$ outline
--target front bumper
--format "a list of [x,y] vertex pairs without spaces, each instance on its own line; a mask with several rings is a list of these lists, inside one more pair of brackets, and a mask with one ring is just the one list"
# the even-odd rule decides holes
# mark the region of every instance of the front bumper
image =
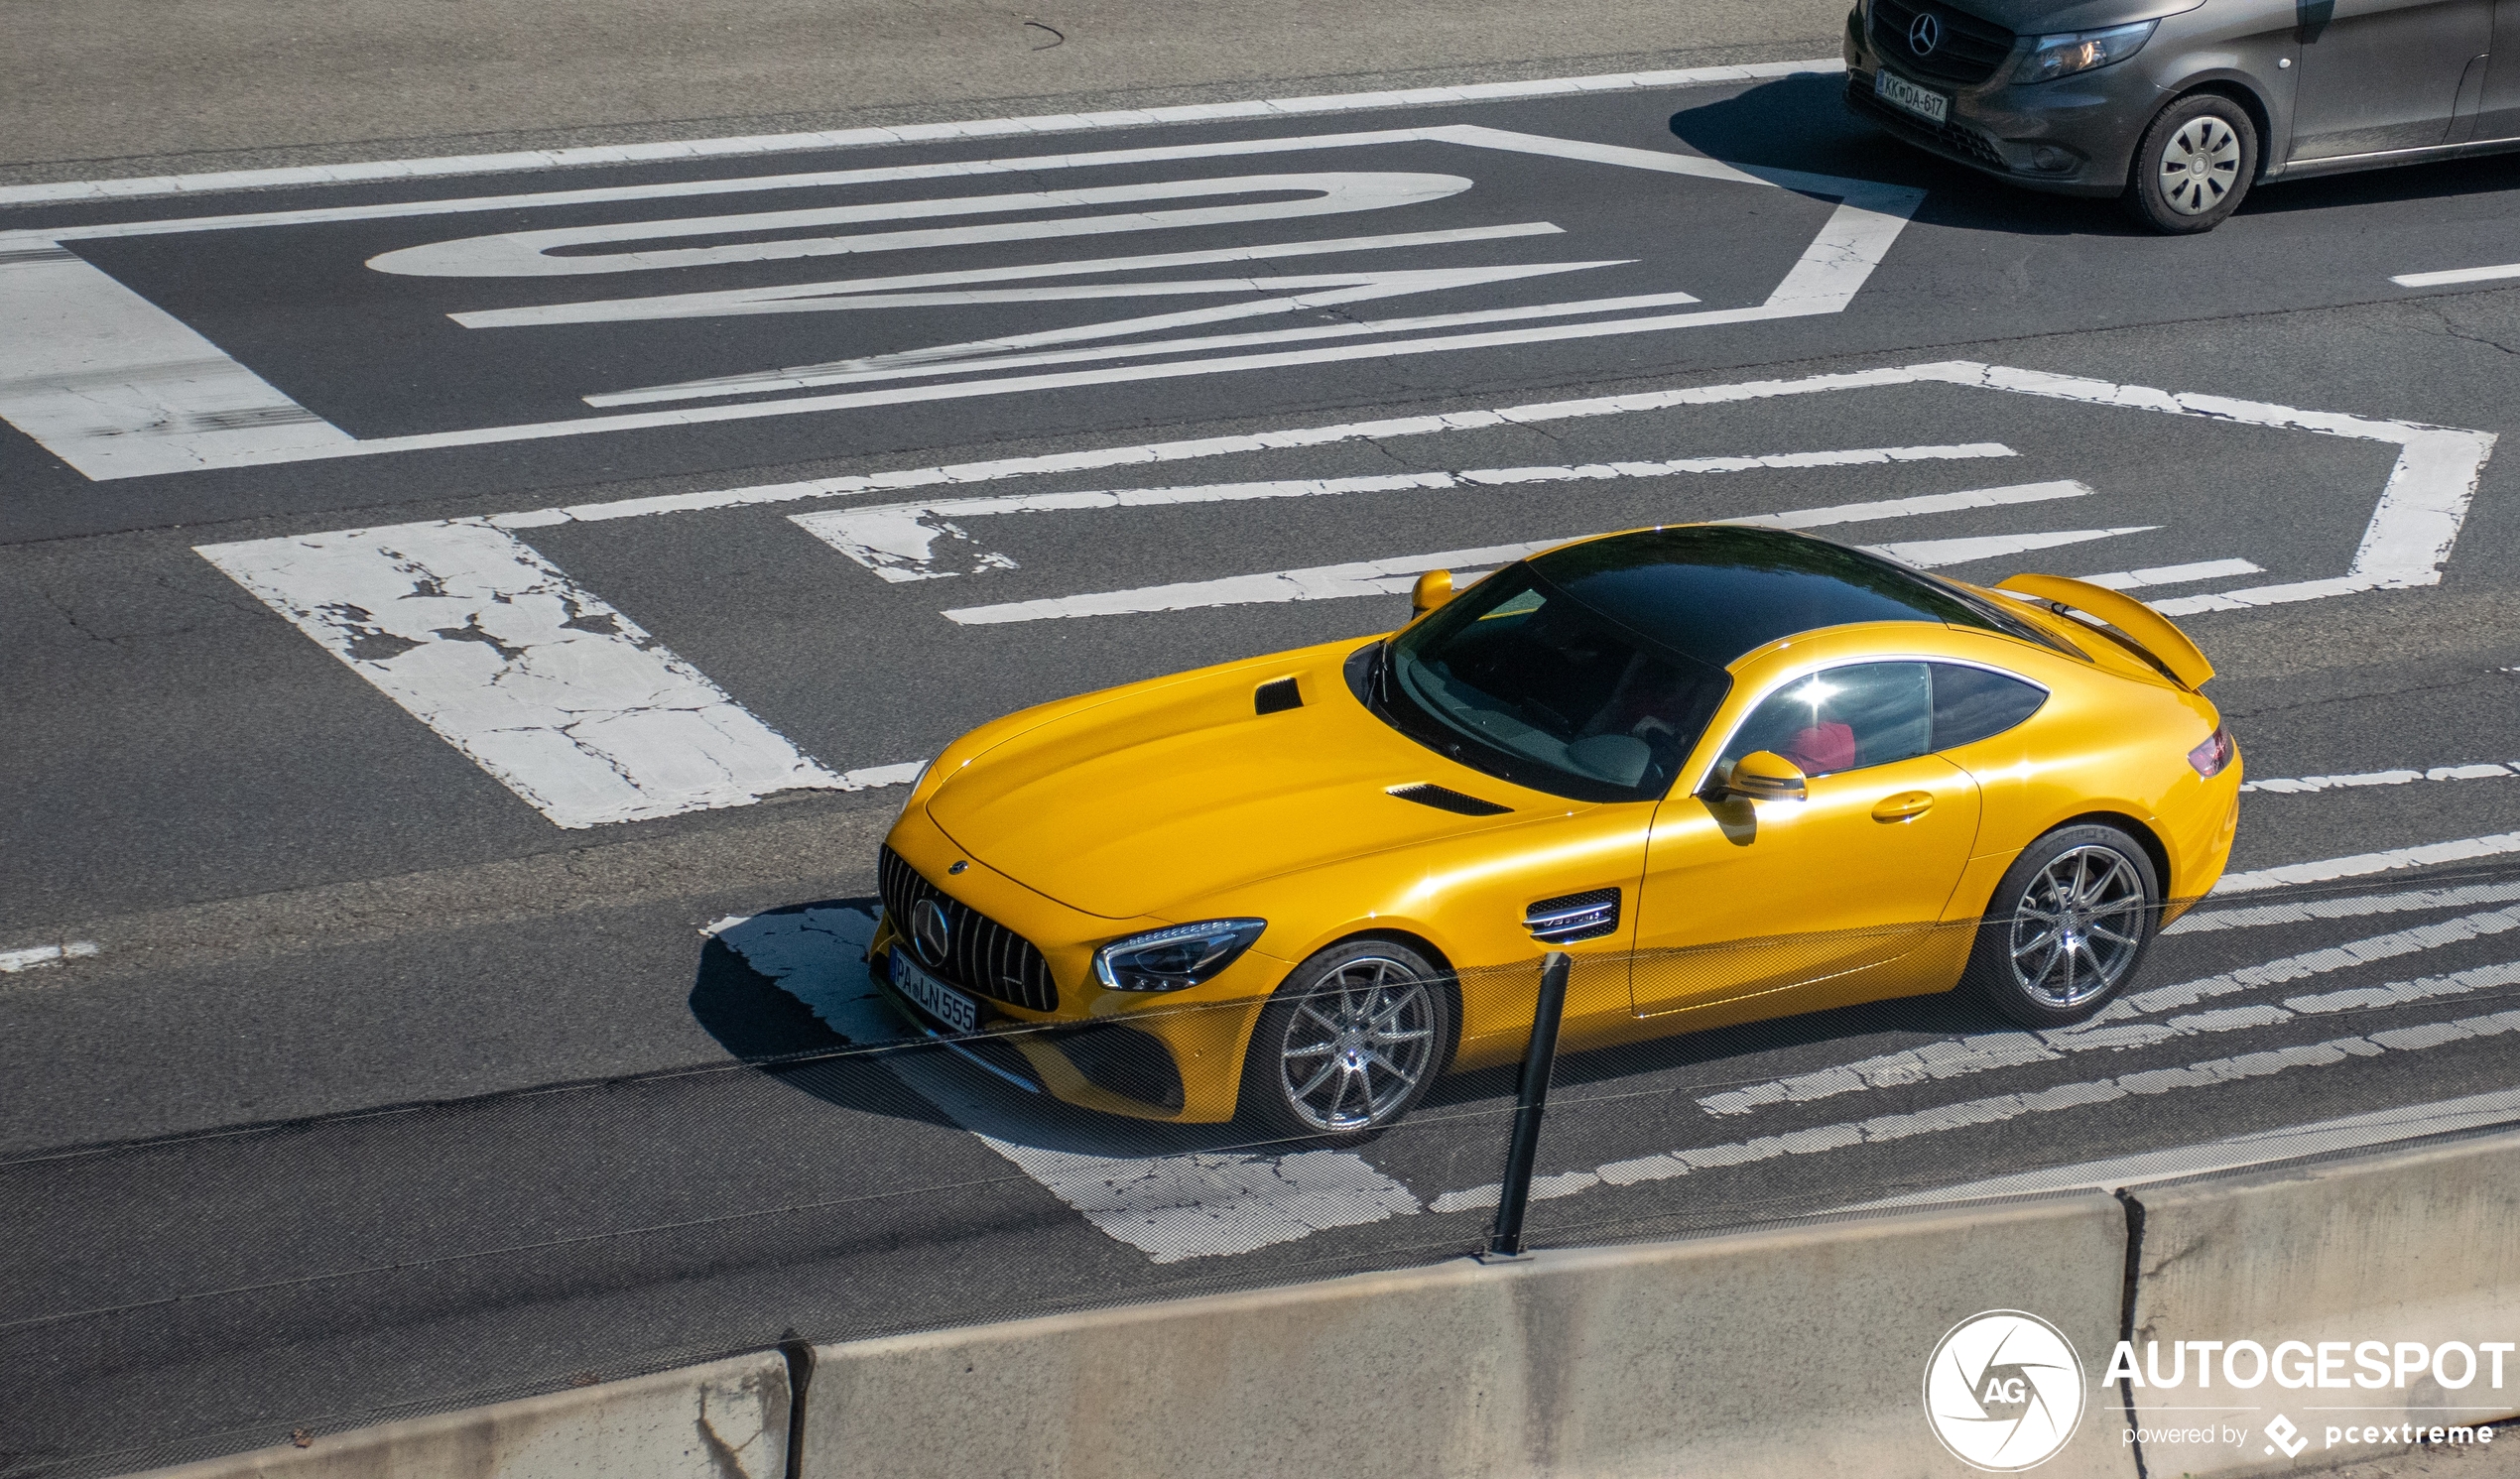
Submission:
[[1922,77],[1907,79],[1952,99],[1947,119],[1939,124],[1899,109],[1875,96],[1875,74],[1885,65],[1864,37],[1859,11],[1848,18],[1844,44],[1848,72],[1843,101],[1850,111],[1911,146],[2024,187],[2047,192],[2093,197],[2115,196],[2125,190],[2135,145],[2162,100],[2147,75],[2125,62],[2081,76],[2023,86],[2002,81],[2014,63],[2008,61],[1992,80],[1966,88]]
[[920,963],[940,980],[981,1003],[978,1031],[963,1034],[931,1016],[891,986],[891,953],[904,942],[888,908],[869,948],[870,971],[886,1000],[923,1034],[1004,1082],[1100,1112],[1185,1123],[1219,1123],[1234,1117],[1244,1049],[1261,1007],[1290,967],[1253,948],[1211,981],[1183,992],[1154,995],[1103,990],[1090,976],[1091,952],[1104,941],[1177,921],[1112,921],[1067,908],[968,858],[915,805],[894,827],[887,844],[930,885],[1022,937],[1043,953],[1056,984],[1057,1004],[1048,1011],[1034,1011]]

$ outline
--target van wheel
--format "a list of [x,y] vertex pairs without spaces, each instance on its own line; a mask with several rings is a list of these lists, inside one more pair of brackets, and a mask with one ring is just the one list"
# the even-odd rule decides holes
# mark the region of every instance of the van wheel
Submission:
[[1963,981],[2006,1016],[2032,1029],[2060,1027],[2089,1019],[2114,998],[2134,975],[2159,920],[2161,890],[2151,858],[2136,840],[2115,826],[2088,824],[2063,827],[2035,841],[2007,871],[1980,925]]
[[2151,230],[2165,234],[2191,234],[2210,230],[2234,212],[2255,178],[2260,151],[2256,128],[2245,109],[2227,96],[2201,92],[2175,101],[2154,120],[2137,145],[2124,201],[2132,216]]
[[1262,1011],[1246,1058],[1239,1117],[1267,1137],[1360,1142],[1400,1119],[1422,1099],[1448,1058],[1454,1027],[1450,997],[1443,972],[1417,952],[1393,941],[1368,939],[1334,945],[1316,954],[1295,969]]

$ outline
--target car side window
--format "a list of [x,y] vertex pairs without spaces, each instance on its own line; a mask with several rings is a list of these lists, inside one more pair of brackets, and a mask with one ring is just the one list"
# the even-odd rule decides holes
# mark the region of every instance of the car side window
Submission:
[[2044,704],[2048,691],[2030,682],[1985,670],[1941,663],[1931,665],[1933,695],[1933,750],[1944,751],[1996,735],[2026,720]]
[[1930,752],[1935,742],[1935,688],[1927,663],[1865,663],[1828,669],[1793,682],[1765,698],[1735,734],[1721,758],[1725,766],[1755,751],[1770,751],[1790,760],[1810,778],[1912,758]]

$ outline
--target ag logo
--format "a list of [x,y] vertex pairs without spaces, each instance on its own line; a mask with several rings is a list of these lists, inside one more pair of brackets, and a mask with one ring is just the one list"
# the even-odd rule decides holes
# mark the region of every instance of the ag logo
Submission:
[[2060,1329],[2036,1316],[2010,1309],[1977,1313],[1947,1332],[1930,1356],[1924,1384],[1924,1404],[1930,1424],[1947,1449],[1968,1466],[1987,1472],[2016,1472],[2033,1468],[2056,1454],[2071,1439],[2084,1411],[2084,1379],[2077,1351]]

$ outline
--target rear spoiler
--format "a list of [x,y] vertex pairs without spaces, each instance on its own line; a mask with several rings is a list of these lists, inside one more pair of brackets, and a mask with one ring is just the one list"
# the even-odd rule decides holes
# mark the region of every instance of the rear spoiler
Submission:
[[2081,580],[2045,574],[2017,574],[1998,583],[1996,589],[2025,596],[2062,612],[2069,609],[2094,617],[2124,634],[2182,686],[2195,691],[2215,675],[2213,667],[2194,641],[2163,615],[2127,594]]

